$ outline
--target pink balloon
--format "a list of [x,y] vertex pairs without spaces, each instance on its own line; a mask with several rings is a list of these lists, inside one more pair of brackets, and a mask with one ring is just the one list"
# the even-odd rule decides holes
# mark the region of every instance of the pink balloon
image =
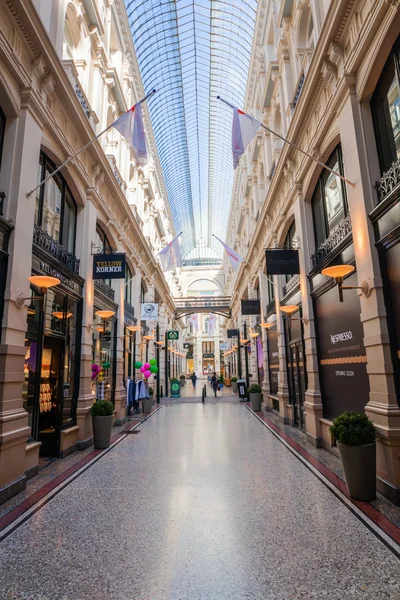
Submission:
[[145,376],[145,378],[149,378],[151,376],[151,372],[150,370],[146,370],[144,374]]
[[140,372],[143,373],[145,373],[146,370],[144,365],[143,364],[140,368]]
[[146,362],[144,365],[145,370],[149,370],[151,366],[150,363]]

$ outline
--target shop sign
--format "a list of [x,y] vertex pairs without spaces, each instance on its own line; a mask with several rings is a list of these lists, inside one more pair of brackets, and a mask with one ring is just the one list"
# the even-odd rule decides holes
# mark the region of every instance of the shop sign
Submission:
[[261,309],[260,302],[259,298],[254,300],[241,300],[241,314],[244,315],[260,315],[261,313]]
[[126,255],[125,253],[114,253],[112,254],[97,254],[93,256],[93,279],[125,279]]
[[228,329],[227,331],[227,335],[228,339],[233,338],[237,338],[238,336],[238,330],[236,329]]
[[193,353],[191,352],[187,352],[186,357],[186,359],[193,359]]
[[189,349],[190,347],[190,343],[184,343],[183,346],[184,349]]
[[55,277],[59,279],[61,283],[71,288],[71,289],[75,289],[75,283],[68,277],[60,273],[56,269],[45,263],[41,262],[40,263],[39,267],[41,271],[51,276]]
[[208,359],[214,358],[214,353],[203,353],[203,358]]
[[267,275],[292,275],[300,273],[299,260],[299,255],[298,250],[293,250],[289,249],[285,250],[277,249],[268,249],[266,252],[266,269]]
[[220,350],[224,351],[228,350],[228,343],[226,342],[222,343],[220,343]]
[[[336,286],[315,299],[316,315],[318,326],[319,367],[324,411],[324,415],[330,418],[335,418],[345,411],[352,411],[363,413],[369,398],[369,381],[367,371],[367,358],[363,340],[364,335],[360,315],[360,302],[356,290],[347,290],[343,303],[337,302],[337,290]],[[354,275],[345,281],[351,286],[357,286],[357,276]]]
[[146,321],[157,321],[158,319],[158,303],[141,303],[141,320]]
[[171,330],[167,332],[167,340],[178,340],[179,338],[179,331]]

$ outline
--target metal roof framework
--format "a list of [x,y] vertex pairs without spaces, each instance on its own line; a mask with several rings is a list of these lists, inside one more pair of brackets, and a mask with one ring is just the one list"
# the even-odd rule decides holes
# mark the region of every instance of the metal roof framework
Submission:
[[[244,102],[257,6],[257,0],[125,0],[130,25],[145,90],[157,89],[157,93],[149,99],[149,109],[176,231],[182,231],[181,253],[189,265],[196,257],[196,263],[205,264],[221,260],[223,248],[212,235],[225,239],[234,176],[231,147],[232,112],[215,97],[220,94],[240,108]],[[198,256],[199,240],[205,240],[206,244],[200,244],[202,255]]]

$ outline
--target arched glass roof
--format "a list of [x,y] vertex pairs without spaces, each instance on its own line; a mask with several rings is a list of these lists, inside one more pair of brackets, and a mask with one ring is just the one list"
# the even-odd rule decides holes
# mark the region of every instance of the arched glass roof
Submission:
[[257,5],[257,0],[125,0],[131,30],[146,94],[154,87],[158,92],[149,99],[150,114],[177,233],[183,231],[181,247],[183,258],[187,257],[187,264],[208,264],[222,257],[223,248],[211,234],[225,240],[234,173],[232,164],[231,141],[232,112],[215,97],[219,94],[238,107],[242,107],[244,101]]

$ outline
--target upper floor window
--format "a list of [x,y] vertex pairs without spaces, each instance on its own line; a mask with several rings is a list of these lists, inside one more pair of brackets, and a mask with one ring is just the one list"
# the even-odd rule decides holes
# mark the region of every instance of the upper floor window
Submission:
[[385,172],[390,168],[391,164],[400,158],[400,84],[400,38],[398,38],[385,65],[371,100],[371,106],[381,173]]
[[131,270],[128,265],[126,265],[125,278],[125,301],[132,305],[132,274]]
[[2,155],[4,143],[6,121],[6,119],[5,115],[3,111],[0,106],[0,167],[1,169]]
[[[347,214],[347,209],[346,190],[343,182],[339,177],[328,171],[324,170],[320,176],[312,200],[312,205],[316,245],[317,248],[327,239],[337,225]],[[334,151],[327,162],[327,166],[341,174],[344,175],[341,147],[340,144]]]
[[141,285],[140,299],[141,303],[144,303],[145,301],[145,290],[143,285]]
[[[61,244],[65,249],[74,254],[75,250],[76,225],[77,209],[75,201],[63,177],[59,173],[51,178],[37,190],[35,210],[35,224],[49,234],[53,239]],[[44,179],[55,170],[55,164],[42,152],[40,158],[38,177],[38,182]]]
[[[295,249],[297,244],[296,243],[297,238],[296,237],[296,225],[294,220],[290,226],[285,238],[284,244],[284,248],[287,249]],[[285,275],[285,279],[287,283],[292,276],[292,275]]]

